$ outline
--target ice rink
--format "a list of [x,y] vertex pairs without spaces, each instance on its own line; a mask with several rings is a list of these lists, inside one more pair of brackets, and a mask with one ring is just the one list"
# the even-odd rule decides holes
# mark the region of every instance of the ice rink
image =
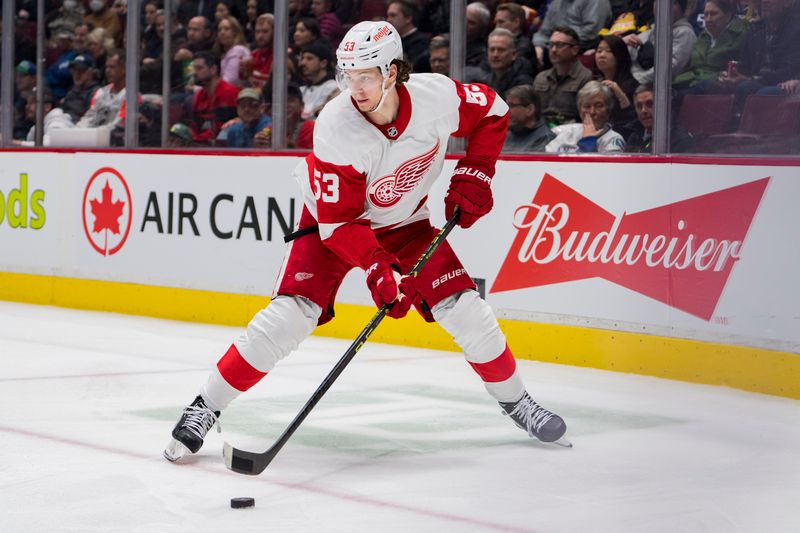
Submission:
[[[220,456],[223,440],[253,452],[269,448],[350,343],[315,336],[222,414],[222,434],[213,430],[200,452],[182,465],[169,463],[160,456],[182,407],[193,399],[209,370],[241,329],[0,302],[0,533],[111,532],[422,532],[763,533],[800,531],[800,401],[632,375],[524,361],[518,363],[533,398],[566,418],[573,450],[534,443],[504,416],[459,354],[368,343],[264,473],[252,478],[227,471]],[[254,496],[255,509],[230,509],[231,497]]]

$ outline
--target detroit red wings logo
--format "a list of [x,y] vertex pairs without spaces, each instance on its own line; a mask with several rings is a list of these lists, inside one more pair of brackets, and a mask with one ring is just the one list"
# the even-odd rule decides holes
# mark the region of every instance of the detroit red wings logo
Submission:
[[367,196],[371,204],[378,208],[387,208],[396,204],[404,194],[412,190],[431,167],[440,146],[439,139],[433,148],[427,152],[400,165],[393,173],[378,179],[370,185]]

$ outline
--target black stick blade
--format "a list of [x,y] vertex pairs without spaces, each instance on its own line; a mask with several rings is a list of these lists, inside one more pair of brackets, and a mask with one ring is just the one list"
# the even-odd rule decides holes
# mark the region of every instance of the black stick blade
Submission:
[[228,469],[238,473],[249,475],[258,475],[268,466],[275,454],[273,453],[256,453],[238,449],[226,442],[225,441],[223,449],[223,455],[225,464]]

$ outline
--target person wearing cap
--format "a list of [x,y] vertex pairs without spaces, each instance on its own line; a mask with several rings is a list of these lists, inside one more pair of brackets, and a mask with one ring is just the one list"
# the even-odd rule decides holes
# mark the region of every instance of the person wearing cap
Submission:
[[191,131],[188,126],[182,123],[177,123],[170,126],[167,142],[167,147],[174,148],[183,148],[191,146],[193,143]]
[[265,106],[262,91],[254,88],[244,88],[239,93],[237,99],[237,112],[239,121],[222,131],[227,132],[226,141],[226,146],[232,148],[253,148],[255,135],[267,129],[271,131],[272,119],[265,115]]
[[363,270],[367,288],[381,316],[402,319],[413,305],[427,321],[437,321],[463,351],[467,362],[504,413],[530,437],[546,442],[560,441],[566,430],[564,419],[535,402],[527,391],[511,350],[489,304],[481,298],[473,281],[446,239],[414,277],[401,275],[410,271],[430,244],[442,238],[431,222],[428,201],[434,182],[443,174],[448,143],[451,136],[467,138],[465,154],[454,164],[443,206],[446,217],[466,230],[491,211],[493,204],[491,185],[508,126],[508,105],[487,85],[462,83],[442,75],[430,73],[410,74],[411,66],[404,58],[400,35],[390,23],[365,21],[352,26],[337,48],[337,76],[342,92],[327,104],[316,120],[313,149],[292,172],[300,187],[304,205],[295,232],[285,238],[289,242],[271,302],[254,316],[244,333],[227,349],[175,424],[163,456],[172,462],[200,450],[205,436],[231,402],[258,383],[319,326],[333,319],[337,291],[346,275],[355,267]]
[[[49,144],[49,135],[52,130],[74,128],[73,119],[60,108],[55,106],[54,97],[49,89],[45,89],[42,94],[43,108],[43,142],[45,146]],[[33,123],[35,123],[36,115],[36,96],[37,90],[27,92],[25,106],[26,117]],[[26,140],[29,144],[35,142],[36,136],[36,126],[34,124],[27,133]]]
[[18,92],[29,91],[35,87],[36,83],[36,67],[34,63],[28,60],[21,60],[15,68],[15,87]]
[[100,87],[96,79],[95,67],[93,59],[89,54],[84,53],[76,56],[70,63],[70,71],[72,76],[73,82],[72,86],[65,96],[62,103],[62,108],[66,111],[75,123],[87,112],[90,107],[94,94]]
[[338,84],[334,78],[332,66],[332,54],[328,45],[321,41],[315,41],[301,48],[299,68],[303,81],[301,89],[304,106],[301,118],[308,119],[314,119],[334,93],[338,93]]

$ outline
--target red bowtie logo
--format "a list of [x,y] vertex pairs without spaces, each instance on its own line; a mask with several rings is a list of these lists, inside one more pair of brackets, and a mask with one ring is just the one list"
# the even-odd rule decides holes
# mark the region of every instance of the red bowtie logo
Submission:
[[710,320],[735,262],[739,259],[744,239],[770,178],[763,179],[640,212],[615,216],[546,173],[532,202],[518,207],[514,215],[514,226],[518,231],[490,292],[498,292],[598,277],[615,283],[706,320]]

